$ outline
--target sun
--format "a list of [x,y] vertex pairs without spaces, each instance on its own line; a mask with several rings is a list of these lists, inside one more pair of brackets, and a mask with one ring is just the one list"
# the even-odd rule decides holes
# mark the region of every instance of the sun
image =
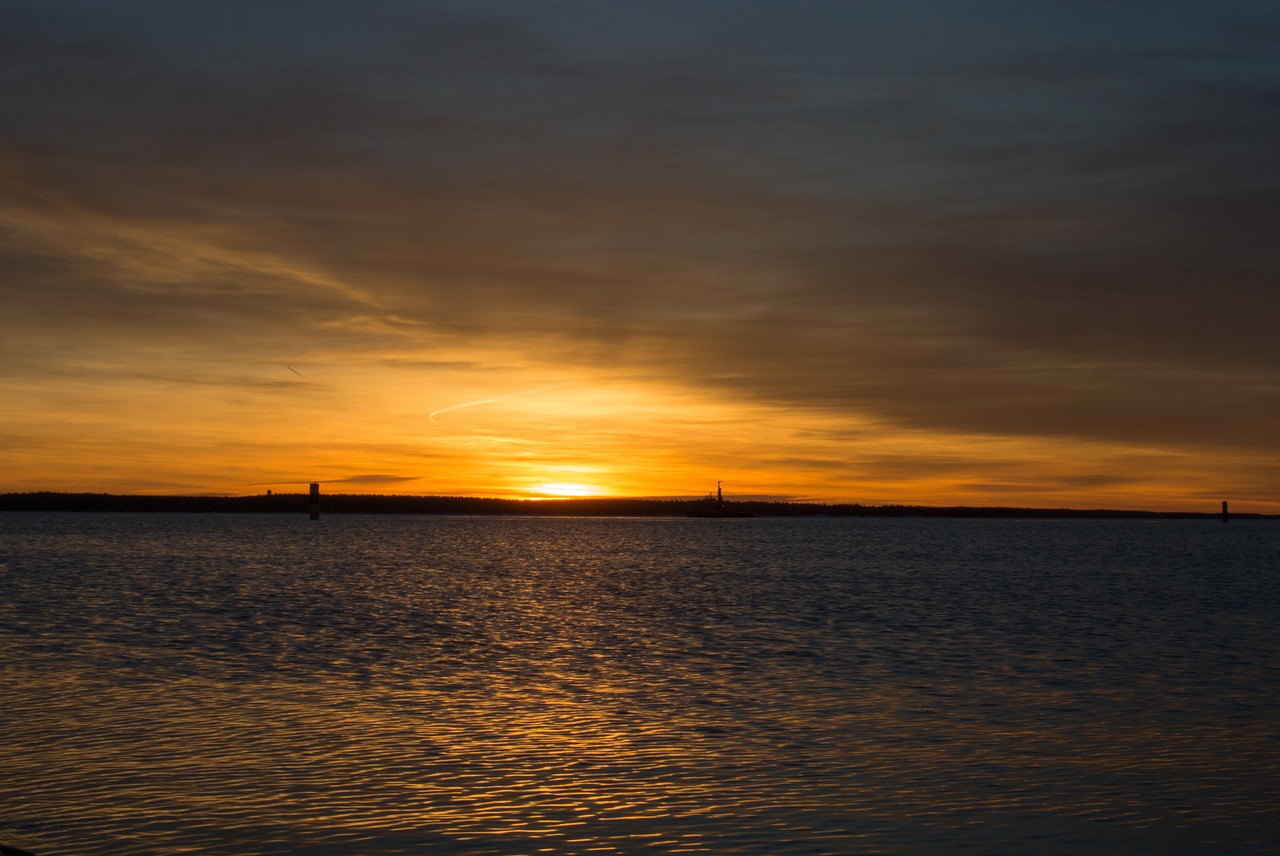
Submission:
[[548,482],[535,485],[533,490],[537,495],[555,497],[584,497],[599,496],[606,493],[598,487],[581,483],[561,482]]

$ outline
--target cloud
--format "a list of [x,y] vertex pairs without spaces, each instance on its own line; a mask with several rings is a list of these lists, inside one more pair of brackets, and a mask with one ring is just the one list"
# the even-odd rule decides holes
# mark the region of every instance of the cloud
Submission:
[[420,480],[420,476],[403,476],[387,474],[367,474],[338,478],[324,479],[322,483],[327,484],[351,483],[358,484],[390,484]]

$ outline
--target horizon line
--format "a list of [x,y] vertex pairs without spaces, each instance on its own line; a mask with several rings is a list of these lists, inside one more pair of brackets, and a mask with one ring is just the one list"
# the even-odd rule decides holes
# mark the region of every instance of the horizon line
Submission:
[[[1137,508],[1077,508],[1066,506],[973,505],[958,504],[944,505],[904,502],[876,503],[790,499],[750,499],[725,499],[726,504],[807,508],[855,508],[869,510],[916,510],[928,512],[960,511],[1009,513],[1024,512],[1044,516],[1056,514],[1116,516],[1125,515],[1212,518],[1223,516],[1222,510],[1157,510]],[[523,497],[444,494],[324,493],[321,498],[357,498],[404,502],[434,500],[523,504],[535,506],[580,504],[665,503],[687,504],[705,501],[706,496],[622,496],[610,495],[565,497],[561,496]],[[92,497],[104,499],[139,500],[155,503],[186,500],[209,501],[223,500],[242,501],[308,497],[307,492],[291,493],[276,492],[247,494],[215,493],[182,493],[170,494],[37,490],[0,492],[0,498],[47,497]],[[1247,518],[1280,518],[1278,513],[1231,510],[1229,516]]]

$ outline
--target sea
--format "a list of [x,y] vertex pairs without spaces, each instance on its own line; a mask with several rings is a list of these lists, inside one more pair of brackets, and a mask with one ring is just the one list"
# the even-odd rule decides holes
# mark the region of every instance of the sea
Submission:
[[676,519],[306,515],[22,513],[0,513],[0,843],[42,856],[452,854],[1280,854],[1280,521],[865,518]]

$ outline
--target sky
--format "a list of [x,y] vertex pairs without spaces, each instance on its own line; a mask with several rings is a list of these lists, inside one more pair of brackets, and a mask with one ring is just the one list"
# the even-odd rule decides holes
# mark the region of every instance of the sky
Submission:
[[5,0],[0,22],[0,491],[226,494],[305,490],[491,496],[701,496],[723,479],[726,495],[811,501],[1097,508],[1280,511],[1280,11],[1274,0],[760,1],[749,0],[244,2]]

